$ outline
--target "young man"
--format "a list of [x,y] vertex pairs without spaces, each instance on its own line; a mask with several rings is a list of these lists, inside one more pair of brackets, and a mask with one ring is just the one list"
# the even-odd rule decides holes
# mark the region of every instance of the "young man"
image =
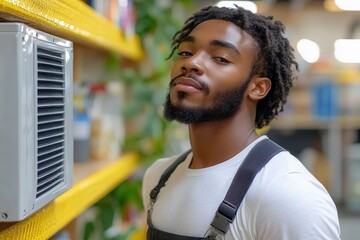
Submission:
[[[241,8],[226,8],[208,7],[196,13],[186,21],[182,30],[175,34],[172,55],[176,50],[178,54],[172,69],[168,95],[164,112],[166,119],[188,124],[191,147],[191,151],[184,160],[175,167],[172,173],[168,168],[176,161],[177,157],[172,157],[156,161],[145,173],[143,187],[143,197],[145,208],[148,213],[148,239],[209,239],[306,240],[324,239],[333,240],[340,239],[340,232],[336,207],[325,189],[304,167],[296,158],[286,151],[277,152],[274,156],[263,156],[270,158],[269,162],[258,171],[238,208],[229,204],[224,208],[236,209],[234,219],[230,219],[221,214],[217,214],[237,171],[252,148],[268,139],[266,136],[258,136],[255,130],[268,124],[282,109],[294,78],[294,72],[297,68],[292,49],[287,39],[283,37],[284,26],[273,18],[254,14]],[[168,177],[153,191],[161,176],[166,170]],[[240,181],[234,184],[239,186],[248,178],[240,175]],[[232,188],[229,195],[240,190]],[[256,152],[263,152],[264,148],[256,148]]]

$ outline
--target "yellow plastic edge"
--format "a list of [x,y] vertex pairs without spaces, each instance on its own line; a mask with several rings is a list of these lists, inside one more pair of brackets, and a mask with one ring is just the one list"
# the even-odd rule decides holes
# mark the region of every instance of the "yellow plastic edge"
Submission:
[[48,239],[56,233],[82,212],[91,206],[103,197],[134,172],[139,165],[138,155],[130,153],[125,155],[118,160],[111,164],[74,185],[71,189],[60,196],[32,216],[7,228],[0,232],[0,240],[43,240]]
[[0,16],[11,21],[21,21],[29,24],[38,29],[67,39],[77,43],[91,44],[106,50],[117,53],[135,60],[139,60],[144,56],[138,36],[126,37],[119,28],[105,18],[99,15],[85,3],[79,0],[39,0],[35,1],[23,0],[0,0]]
[[147,229],[146,227],[143,227],[137,230],[133,233],[130,236],[130,240],[142,240],[146,239]]

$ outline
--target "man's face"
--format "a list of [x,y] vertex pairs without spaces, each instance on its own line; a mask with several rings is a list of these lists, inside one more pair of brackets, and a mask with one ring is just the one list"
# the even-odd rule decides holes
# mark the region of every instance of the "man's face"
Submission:
[[180,43],[178,51],[178,57],[173,66],[171,74],[171,81],[169,87],[169,93],[165,104],[164,115],[169,120],[176,120],[186,124],[202,122],[225,119],[234,115],[239,109],[246,93],[246,89],[248,84],[252,78],[251,72],[253,63],[256,56],[257,49],[256,44],[252,37],[231,22],[220,20],[209,20],[200,24]]

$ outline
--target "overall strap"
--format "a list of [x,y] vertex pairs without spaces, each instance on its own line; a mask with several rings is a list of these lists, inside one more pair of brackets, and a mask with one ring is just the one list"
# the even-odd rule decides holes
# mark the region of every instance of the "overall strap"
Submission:
[[191,149],[190,149],[177,158],[175,162],[170,165],[164,172],[161,176],[159,181],[157,185],[153,189],[150,194],[151,201],[154,202],[155,202],[160,191],[163,186],[165,186],[166,181],[168,180],[170,176],[174,171],[180,163],[181,163],[185,160],[187,156],[191,151]]
[[147,215],[148,230],[147,231],[147,239],[150,240],[201,240],[212,239],[210,238],[206,238],[186,236],[165,232],[158,229],[153,226],[151,218],[153,205],[155,202],[159,193],[160,193],[161,188],[165,186],[165,184],[171,175],[175,170],[179,164],[183,162],[191,151],[190,149],[178,157],[164,172],[161,176],[159,181],[157,185],[153,188],[150,194],[150,204],[149,209]]
[[209,238],[195,237],[179,235],[177,234],[165,232],[155,228],[153,226],[149,226],[147,233],[147,239],[152,240],[204,240],[208,239],[209,240]]
[[[281,146],[268,139],[265,139],[256,144],[248,154],[239,168],[222,203],[221,203],[211,224],[213,231],[216,231],[212,234],[223,234],[225,235],[228,230],[230,222],[232,223],[236,215],[238,209],[246,193],[250,186],[258,171],[262,169],[275,155],[284,150]],[[209,231],[211,232],[211,228]]]
[[[159,181],[157,185],[154,187],[150,193],[150,201],[149,208],[147,212],[147,223],[150,228],[154,227],[153,226],[151,217],[154,203],[156,202],[157,197],[160,192],[161,188],[164,187],[166,182],[177,167],[177,166],[185,160],[187,156],[191,151],[191,149],[190,149],[178,157],[164,172],[161,176]],[[157,239],[155,238],[150,238],[153,239]]]

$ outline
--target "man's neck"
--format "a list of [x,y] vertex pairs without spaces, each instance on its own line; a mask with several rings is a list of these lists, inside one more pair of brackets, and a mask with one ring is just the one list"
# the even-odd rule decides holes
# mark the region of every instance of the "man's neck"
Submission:
[[240,121],[236,117],[223,120],[193,124],[189,125],[190,140],[193,153],[193,159],[190,168],[202,168],[212,166],[218,164],[227,160],[234,156],[259,137],[255,131],[253,122],[251,120],[247,121]]

